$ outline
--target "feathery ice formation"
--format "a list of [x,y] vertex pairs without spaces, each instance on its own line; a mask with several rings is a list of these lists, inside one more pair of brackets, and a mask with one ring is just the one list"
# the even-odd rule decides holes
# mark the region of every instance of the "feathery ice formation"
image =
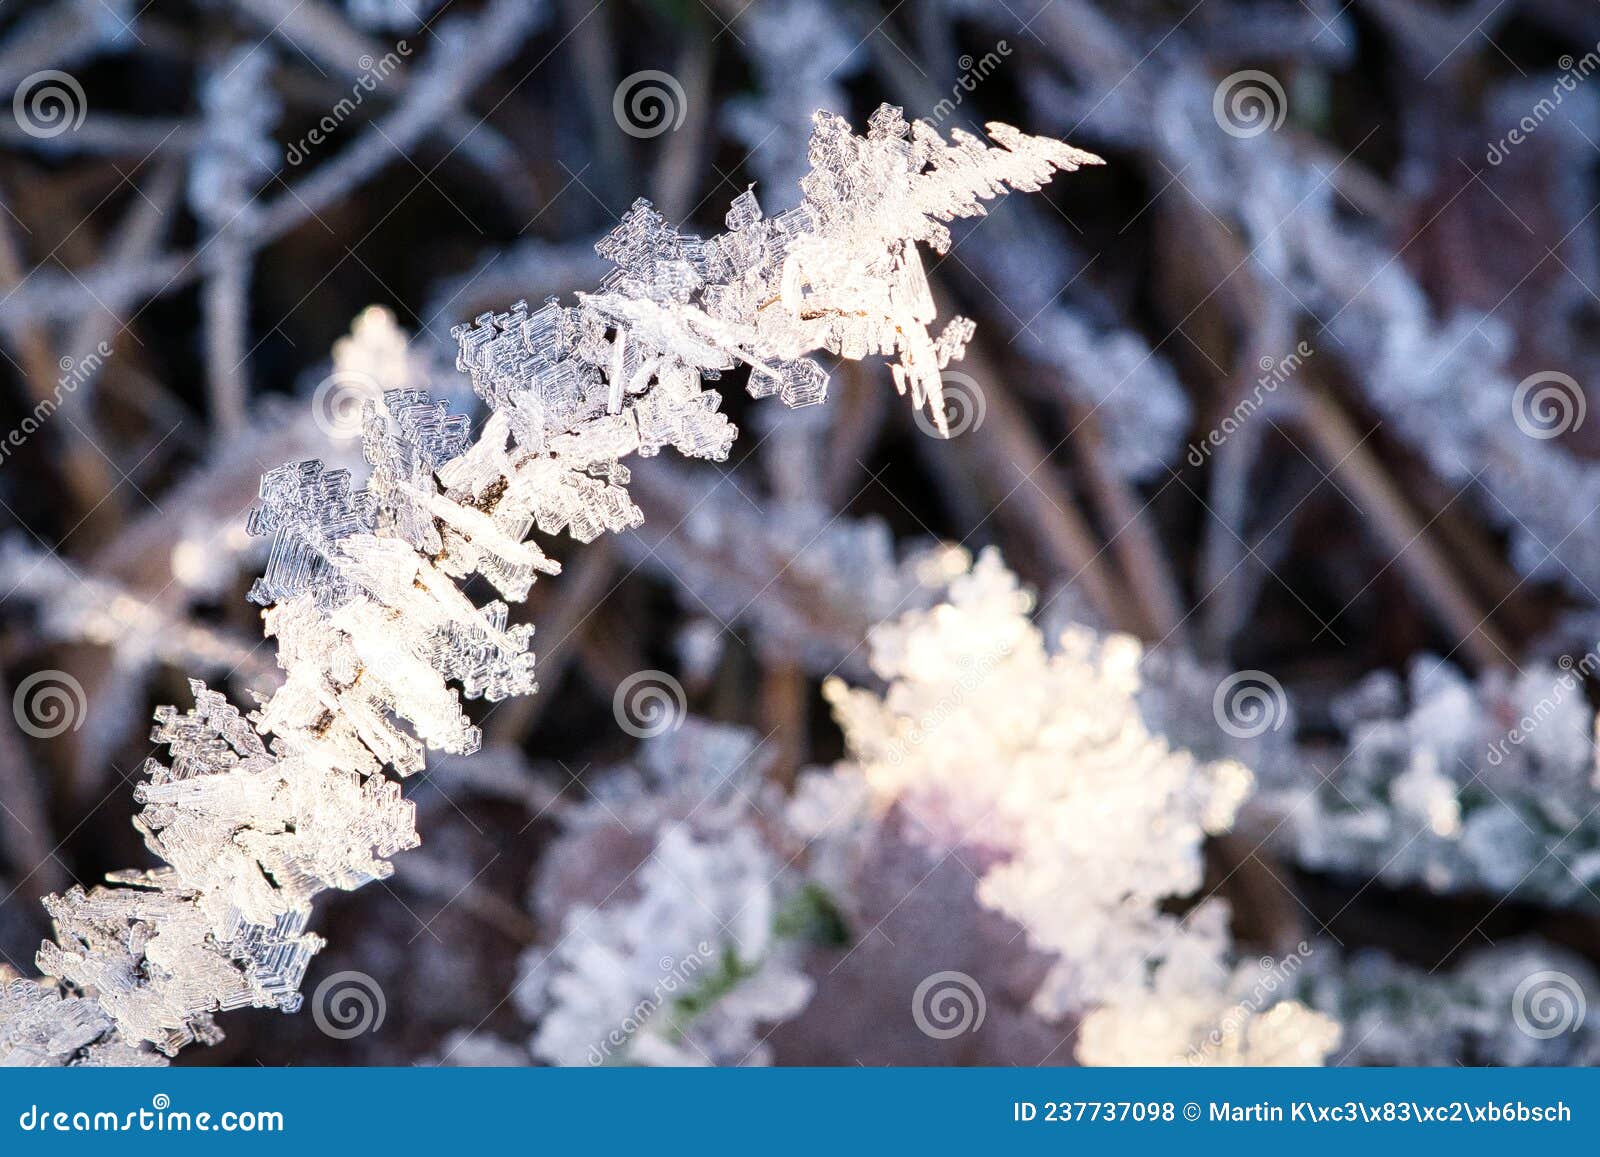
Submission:
[[[214,1013],[249,1006],[296,1010],[303,976],[322,939],[308,930],[315,895],[387,877],[393,854],[418,844],[413,809],[386,770],[405,776],[423,769],[425,748],[467,754],[481,742],[460,697],[496,700],[535,691],[530,625],[510,626],[507,602],[523,599],[535,578],[561,568],[527,537],[533,529],[585,541],[639,524],[623,459],[672,447],[691,457],[724,459],[737,432],[704,382],[742,365],[749,367],[749,392],[797,406],[823,401],[829,373],[811,354],[890,357],[895,386],[945,426],[940,370],[961,355],[974,326],[956,317],[934,336],[935,309],[916,242],[945,249],[950,219],[983,214],[982,201],[1011,189],[1028,191],[1097,157],[996,123],[987,127],[999,148],[956,129],[951,140],[883,105],[859,138],[839,116],[817,114],[801,204],[769,219],[749,191],[734,199],[723,234],[704,239],[676,231],[641,199],[597,248],[614,267],[574,305],[515,306],[458,328],[459,365],[490,412],[474,442],[467,420],[408,381],[366,403],[361,441],[371,471],[366,483],[312,460],[268,472],[249,529],[273,539],[265,573],[252,588],[286,679],[248,715],[198,682],[190,710],[160,709],[153,738],[169,747],[168,763],[147,763],[135,823],[163,867],[114,874],[107,885],[47,898],[56,934],[37,954],[42,980],[8,977],[0,996],[0,1062],[38,1065],[159,1063],[189,1043],[219,1040]],[[480,574],[502,598],[475,606],[460,585]]]

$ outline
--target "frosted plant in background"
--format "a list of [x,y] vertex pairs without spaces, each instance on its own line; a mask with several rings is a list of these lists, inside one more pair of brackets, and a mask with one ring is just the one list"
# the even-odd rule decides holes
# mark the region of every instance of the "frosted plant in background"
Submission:
[[[1490,312],[1464,307],[1440,317],[1419,279],[1375,231],[1352,227],[1341,209],[1335,160],[1297,148],[1278,132],[1238,136],[1219,130],[1212,108],[1216,79],[1177,58],[1149,91],[1126,89],[1084,113],[1085,128],[1154,153],[1166,174],[1183,172],[1183,187],[1213,218],[1239,222],[1246,254],[1240,265],[1258,274],[1253,283],[1280,317],[1306,316],[1333,340],[1319,344],[1340,359],[1390,429],[1423,454],[1434,473],[1454,489],[1470,489],[1484,518],[1509,534],[1513,565],[1532,578],[1554,580],[1590,603],[1598,598],[1588,577],[1600,569],[1600,540],[1590,516],[1600,501],[1600,471],[1553,437],[1577,428],[1588,399],[1569,372],[1547,378],[1545,391],[1518,389],[1522,375],[1512,370],[1515,328]],[[1594,95],[1579,89],[1570,116],[1547,121],[1550,142],[1564,154],[1587,158],[1590,145],[1580,126],[1594,120]],[[1588,203],[1576,197],[1559,209],[1574,236],[1586,227]],[[1569,286],[1566,310],[1550,310],[1578,326],[1588,294]]]
[[1170,364],[1137,332],[1097,315],[1093,297],[1081,306],[1066,300],[1063,288],[1076,284],[1090,263],[1050,213],[1019,201],[1000,207],[990,220],[967,226],[967,234],[983,239],[981,244],[964,245],[960,252],[974,283],[997,298],[1016,328],[1009,342],[1016,353],[1042,369],[1046,380],[1058,381],[1068,397],[1096,414],[1111,466],[1129,481],[1148,482],[1165,478],[1164,466],[1175,461],[1192,420],[1192,407]]
[[[938,372],[961,352],[973,326],[959,318],[933,337],[934,310],[916,242],[948,245],[947,219],[982,213],[982,200],[1096,159],[1062,144],[991,125],[998,149],[958,132],[952,145],[884,105],[862,139],[831,114],[818,114],[801,206],[769,220],[749,191],[734,200],[726,233],[705,240],[673,229],[642,200],[596,248],[615,267],[574,306],[516,307],[458,328],[459,366],[491,411],[474,442],[465,419],[417,388],[391,389],[363,404],[361,445],[372,471],[366,484],[317,460],[282,466],[265,475],[249,529],[272,540],[267,567],[250,592],[277,644],[284,685],[247,717],[198,683],[192,710],[162,709],[155,738],[170,748],[169,763],[149,762],[139,792],[141,833],[165,866],[47,899],[56,934],[37,954],[44,985],[16,990],[27,1033],[0,1026],[7,1053],[43,1064],[118,1060],[147,1045],[169,1055],[193,1042],[218,1039],[213,1013],[246,1006],[297,1009],[301,978],[322,940],[308,930],[315,895],[387,877],[392,854],[417,843],[412,809],[385,768],[403,776],[422,770],[426,748],[465,755],[481,744],[461,697],[495,700],[535,690],[530,625],[511,625],[507,603],[523,599],[536,577],[561,568],[527,537],[533,528],[583,541],[639,523],[622,459],[672,446],[690,457],[724,458],[735,435],[703,377],[748,365],[750,393],[801,405],[823,400],[828,373],[807,354],[891,355],[896,388],[943,419]],[[479,576],[501,597],[477,605],[460,585]],[[43,1030],[49,1049],[24,1049]],[[223,195],[202,180],[196,193]],[[694,844],[673,847],[693,861]]]
[[1102,1005],[1084,1018],[1079,1030],[1078,1057],[1084,1064],[1106,1066],[1171,1065],[1243,1066],[1321,1066],[1347,1031],[1340,1020],[1292,998],[1285,962],[1265,958],[1228,965],[1232,942],[1226,927],[1226,907],[1207,904],[1190,919],[1203,925],[1154,969],[1148,991]]
[[645,569],[689,592],[687,608],[710,612],[732,625],[749,625],[759,651],[778,659],[796,661],[815,675],[830,674],[842,665],[864,672],[863,637],[873,624],[908,607],[921,605],[953,574],[954,552],[938,546],[898,553],[889,527],[880,519],[831,514],[825,505],[811,497],[775,498],[757,506],[743,489],[748,483],[653,463],[639,471],[637,489],[662,516],[656,533],[647,526],[624,540],[624,549]]
[[[1053,962],[1032,1000],[1040,1015],[1052,1019],[1092,1012],[1080,1038],[1079,1058],[1091,1063],[1173,1062],[1227,1011],[1234,982],[1224,904],[1204,899],[1183,918],[1164,910],[1173,898],[1192,896],[1202,883],[1202,839],[1228,828],[1252,781],[1248,770],[1233,762],[1203,764],[1150,734],[1136,706],[1141,649],[1133,639],[1068,627],[1050,648],[1027,617],[1033,601],[992,550],[949,584],[947,601],[882,625],[870,637],[872,668],[888,685],[883,696],[830,679],[823,688],[845,733],[851,761],[835,771],[820,805],[815,781],[803,794],[802,831],[822,838],[821,853],[849,844],[837,834],[866,821],[847,805],[852,797],[866,801],[874,815],[894,806],[937,854],[956,849],[979,865],[978,900],[1015,921]],[[1337,1035],[1337,1026],[1301,1008],[1244,1023],[1240,1057],[1318,1061]]]
[[1586,960],[1572,951],[1535,940],[1517,940],[1491,946],[1479,944],[1446,967],[1427,969],[1402,963],[1377,950],[1363,950],[1343,958],[1333,945],[1319,946],[1297,984],[1301,999],[1345,1024],[1348,1051],[1339,1057],[1340,1064],[1402,1066],[1438,1064],[1443,1057],[1468,1065],[1509,1066],[1543,1065],[1590,1066],[1600,1062],[1600,1028],[1593,1013],[1600,996],[1600,979]]
[[204,83],[202,97],[203,113],[201,137],[189,174],[188,199],[195,212],[209,230],[219,230],[239,214],[254,213],[253,194],[276,169],[280,153],[270,134],[282,111],[267,77],[275,62],[271,52],[252,46],[241,48],[221,60]]
[[[837,114],[847,111],[849,104],[842,85],[859,68],[862,36],[847,33],[839,13],[822,0],[777,0],[748,8],[740,21],[742,48],[750,54],[763,88],[762,95],[738,97],[727,104],[724,112],[730,133],[751,150],[749,162],[763,183],[787,196],[806,174],[803,158],[812,127],[805,110],[823,109]],[[789,208],[792,202],[774,202],[777,208]]]
[[1346,732],[1346,747],[1302,754],[1317,773],[1270,784],[1258,801],[1276,840],[1302,865],[1448,892],[1487,891],[1560,904],[1593,905],[1592,889],[1600,884],[1600,793],[1595,786],[1594,714],[1584,695],[1580,671],[1539,663],[1516,676],[1491,671],[1474,684],[1448,663],[1426,655],[1414,660],[1406,685],[1389,672],[1375,673],[1335,703],[1335,716]]
[[570,911],[556,946],[525,973],[518,990],[526,1008],[545,1007],[530,1048],[541,1061],[571,1065],[607,1063],[680,1065],[768,1063],[769,1053],[762,1043],[767,1028],[799,1012],[810,995],[811,981],[788,960],[773,928],[778,911],[773,879],[781,866],[749,826],[698,840],[684,825],[665,827],[637,877],[637,899]]
[[441,5],[442,0],[346,0],[346,6],[352,20],[376,32],[398,32],[417,28],[429,20]]
[[0,538],[0,589],[7,599],[35,603],[41,632],[52,641],[87,643],[110,648],[114,666],[136,684],[158,663],[223,677],[238,672],[258,681],[272,677],[268,665],[254,659],[254,645],[222,628],[206,626],[190,615],[187,608],[148,601],[108,578],[75,574],[59,556],[36,550],[19,536]]
[[771,1057],[764,1043],[771,1027],[801,1011],[810,996],[813,982],[803,974],[785,913],[804,887],[761,834],[770,752],[751,731],[688,717],[676,729],[643,741],[634,763],[588,776],[589,798],[563,815],[564,832],[542,862],[535,889],[535,913],[556,932],[551,943],[527,950],[513,995],[526,1016],[538,1023],[529,1048],[538,1059],[557,1064],[766,1064]]

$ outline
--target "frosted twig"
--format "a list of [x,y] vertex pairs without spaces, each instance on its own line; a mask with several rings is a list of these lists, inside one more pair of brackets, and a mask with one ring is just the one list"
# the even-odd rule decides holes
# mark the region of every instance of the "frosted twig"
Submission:
[[1476,665],[1486,668],[1510,665],[1512,652],[1438,548],[1372,452],[1325,389],[1310,384],[1296,396],[1305,420],[1301,423],[1325,469],[1336,473],[1368,517],[1376,534],[1393,554],[1393,563],[1428,594],[1423,604],[1436,612]]
[[[819,112],[802,206],[767,219],[751,192],[734,199],[725,234],[706,239],[680,234],[641,200],[597,247],[614,266],[597,294],[531,311],[524,302],[457,328],[458,364],[492,412],[473,442],[466,419],[409,382],[364,403],[361,445],[372,470],[364,487],[319,460],[281,466],[265,475],[248,528],[273,540],[266,570],[249,591],[278,647],[286,682],[248,716],[196,681],[192,710],[160,709],[154,738],[171,749],[171,765],[147,764],[136,826],[165,867],[114,874],[110,885],[47,898],[57,935],[36,956],[46,982],[11,985],[7,1013],[20,1026],[0,1034],[12,1059],[35,1064],[136,1063],[219,1037],[212,1014],[243,1006],[298,1008],[300,982],[322,939],[307,931],[316,895],[388,877],[392,855],[417,844],[413,809],[390,776],[421,772],[426,749],[466,755],[481,746],[481,730],[462,712],[462,696],[494,701],[535,691],[530,625],[509,623],[507,602],[523,600],[536,577],[562,569],[527,537],[532,528],[586,542],[639,524],[622,459],[673,447],[690,457],[725,458],[735,434],[702,382],[741,363],[766,368],[750,376],[749,392],[802,406],[823,400],[828,375],[806,355],[822,349],[850,358],[891,353],[896,388],[940,413],[939,368],[960,354],[972,327],[957,319],[937,339],[918,244],[948,245],[947,220],[982,212],[981,202],[1010,189],[1030,190],[1094,157],[993,123],[994,147],[960,132],[952,145],[884,105],[860,138],[839,118]],[[659,849],[692,871],[730,855],[760,881],[772,878],[754,848],[698,849],[666,831]],[[350,357],[377,358],[409,377],[410,358],[394,358],[368,315]],[[502,597],[477,606],[458,585],[478,575]]]

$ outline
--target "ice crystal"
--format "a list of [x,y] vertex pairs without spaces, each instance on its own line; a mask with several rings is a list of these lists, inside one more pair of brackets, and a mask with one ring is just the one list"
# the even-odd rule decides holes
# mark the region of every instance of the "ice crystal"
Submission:
[[539,1021],[530,1045],[535,1057],[557,1064],[767,1064],[766,1029],[800,1011],[811,995],[812,983],[799,969],[792,933],[782,916],[800,885],[760,833],[762,782],[771,754],[751,731],[688,717],[679,729],[645,740],[634,763],[594,774],[586,802],[564,816],[567,829],[547,857],[535,892],[539,917],[560,928],[552,943],[528,950],[514,995],[522,1010]]
[[[1204,835],[1228,829],[1252,779],[1236,762],[1203,764],[1147,731],[1136,700],[1141,649],[1133,639],[1068,627],[1050,648],[1027,617],[1032,602],[994,552],[984,553],[968,573],[950,581],[946,602],[883,625],[870,636],[873,669],[889,686],[882,696],[831,680],[823,688],[845,732],[851,762],[838,770],[835,794],[864,790],[877,810],[897,808],[936,852],[960,850],[985,866],[976,885],[979,901],[1022,925],[1034,947],[1051,955],[1052,966],[1033,996],[1034,1008],[1048,1019],[1094,1011],[1082,1032],[1079,1057],[1094,1063],[1131,1063],[1105,1043],[1125,1040],[1127,1026],[1137,1024],[1144,1062],[1170,1061],[1228,1009],[1234,984],[1224,904],[1206,899],[1180,917],[1166,908],[1173,898],[1191,896],[1201,884]],[[1319,1060],[1338,1029],[1323,1018],[1299,1009],[1249,1027],[1228,1057]]]
[[1448,968],[1426,969],[1401,963],[1371,948],[1345,958],[1333,947],[1320,948],[1297,983],[1303,1000],[1345,1024],[1348,1049],[1339,1063],[1367,1065],[1427,1065],[1447,1056],[1462,1064],[1501,1066],[1549,1065],[1588,1066],[1600,1062],[1600,1031],[1585,1013],[1600,996],[1600,978],[1581,955],[1532,939],[1475,947]]
[[[861,642],[870,626],[900,611],[925,604],[933,590],[950,577],[957,552],[936,546],[898,556],[889,528],[882,520],[835,515],[811,496],[797,502],[781,499],[756,507],[737,482],[672,467],[664,462],[641,466],[636,484],[642,499],[661,514],[659,533],[646,526],[624,542],[643,567],[693,593],[687,603],[708,610],[730,624],[749,625],[763,653],[796,662],[822,676],[844,665],[854,673],[864,667]],[[762,598],[769,591],[783,597]]]
[[634,881],[637,895],[596,909],[580,905],[569,912],[554,948],[532,950],[517,995],[525,1008],[543,1010],[531,1047],[537,1057],[557,1064],[612,1063],[684,1065],[767,1063],[764,1028],[796,1014],[809,998],[812,982],[795,966],[777,934],[779,863],[748,826],[707,838],[696,837],[681,823],[664,828]]
[[1600,876],[1600,793],[1595,782],[1594,714],[1583,694],[1581,671],[1537,663],[1515,677],[1491,671],[1475,684],[1437,657],[1415,659],[1405,684],[1389,673],[1375,673],[1335,704],[1336,719],[1344,727],[1347,745],[1322,753],[1308,750],[1305,757],[1318,772],[1268,789],[1260,800],[1282,845],[1307,868],[1351,872],[1397,884],[1419,884],[1438,893],[1486,890],[1560,904],[1591,905]]
[[[1600,602],[1586,577],[1600,568],[1600,540],[1588,519],[1600,501],[1600,470],[1552,435],[1580,425],[1587,399],[1573,380],[1559,375],[1556,390],[1519,389],[1514,326],[1491,309],[1461,306],[1440,314],[1421,282],[1378,231],[1352,228],[1332,176],[1339,166],[1287,144],[1279,134],[1218,134],[1211,109],[1216,79],[1180,60],[1148,94],[1124,91],[1087,111],[1083,124],[1160,156],[1166,172],[1183,171],[1185,187],[1215,218],[1239,222],[1250,265],[1272,309],[1284,317],[1324,318],[1316,345],[1345,361],[1388,428],[1423,454],[1432,470],[1455,490],[1473,494],[1484,517],[1507,532],[1513,564],[1531,578],[1559,581],[1577,597]],[[1547,143],[1564,154],[1551,164],[1558,171],[1572,168],[1566,154],[1586,157],[1592,137],[1582,126],[1595,120],[1593,95],[1579,91],[1570,102],[1571,115],[1551,119]],[[1575,197],[1558,211],[1575,261],[1587,262],[1588,201]],[[1568,298],[1545,306],[1536,322],[1581,317]],[[1519,110],[1533,105],[1526,93],[1511,99]],[[1562,293],[1587,295],[1569,285]]]
[[[495,698],[534,690],[530,625],[511,625],[505,600],[476,605],[461,586],[477,575],[515,602],[538,576],[561,569],[527,538],[532,529],[585,541],[639,523],[623,458],[671,446],[691,457],[724,458],[736,433],[704,380],[748,366],[750,392],[800,406],[823,400],[828,373],[810,354],[891,355],[896,386],[943,421],[938,371],[961,353],[972,323],[956,318],[934,337],[934,309],[917,244],[948,245],[947,220],[983,213],[982,201],[1010,189],[1028,190],[1095,157],[994,123],[995,148],[962,131],[951,142],[884,105],[861,138],[835,115],[817,114],[801,205],[769,218],[748,190],[732,203],[725,233],[704,239],[680,232],[641,200],[596,248],[612,267],[575,305],[514,306],[457,328],[458,364],[491,412],[472,442],[464,419],[427,394],[370,316],[342,361],[371,356],[383,381],[359,398],[367,482],[313,459],[268,472],[248,529],[272,541],[265,573],[250,592],[277,644],[284,685],[247,716],[198,683],[192,710],[162,709],[154,736],[171,754],[146,766],[137,827],[165,866],[47,899],[56,933],[36,957],[46,980],[8,989],[0,1038],[14,1058],[34,1063],[126,1063],[219,1037],[213,1014],[242,1006],[298,1008],[300,981],[322,940],[307,930],[317,892],[353,888],[390,873],[389,856],[416,843],[412,810],[386,771],[419,772],[426,748],[464,755],[482,739],[462,709],[461,696]],[[751,1025],[783,1016],[809,991],[799,973],[765,973],[771,947],[770,864],[751,836],[705,837],[663,826],[640,908],[616,916],[607,966],[646,946],[655,960],[662,915],[687,912],[671,871],[697,881],[690,895],[718,897],[712,924],[667,922],[715,944],[709,990],[691,992],[668,1034],[634,1043],[641,1059],[683,1058],[685,1042],[719,1062],[761,1058]],[[240,190],[197,178],[192,195],[213,214]],[[221,77],[207,98],[217,109],[248,96]],[[239,146],[246,149],[272,110],[258,110]],[[550,1054],[567,1056],[557,1023],[548,1029]]]

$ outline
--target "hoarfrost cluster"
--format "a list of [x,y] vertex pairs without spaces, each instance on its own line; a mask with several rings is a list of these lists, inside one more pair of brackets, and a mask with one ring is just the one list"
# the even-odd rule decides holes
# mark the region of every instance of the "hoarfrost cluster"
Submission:
[[[1096,161],[1092,155],[994,123],[995,147],[958,130],[950,143],[884,105],[861,138],[834,114],[818,113],[800,205],[768,218],[750,190],[733,200],[725,233],[705,239],[678,232],[641,199],[596,248],[613,267],[575,306],[518,304],[458,327],[459,365],[490,412],[475,440],[464,416],[415,386],[406,359],[368,360],[369,375],[402,375],[361,408],[367,482],[313,459],[268,471],[248,528],[271,541],[264,573],[250,591],[277,646],[285,682],[247,715],[196,681],[192,709],[162,708],[153,737],[170,755],[146,764],[136,825],[163,866],[47,899],[57,935],[37,955],[45,981],[11,980],[7,1056],[49,1064],[120,1062],[219,1038],[213,1014],[245,1006],[297,1009],[301,979],[323,940],[308,930],[315,895],[387,878],[393,855],[417,844],[413,808],[385,769],[407,777],[423,770],[425,749],[467,755],[482,743],[461,702],[533,693],[532,626],[509,624],[508,605],[561,566],[527,536],[534,530],[583,542],[639,524],[623,459],[672,447],[689,457],[725,458],[736,432],[703,380],[748,366],[750,392],[797,406],[823,401],[829,372],[809,354],[891,357],[895,386],[944,424],[939,372],[962,351],[973,324],[957,317],[933,336],[934,307],[917,245],[948,246],[947,220],[982,212],[982,201],[1011,189],[1037,190],[1053,173]],[[661,847],[682,870],[700,873],[741,861],[759,875],[748,845],[698,845],[683,832],[664,832]],[[460,585],[477,575],[502,597],[476,605]],[[614,931],[622,956],[638,947],[626,923]],[[711,1043],[719,1052],[740,1040],[736,1027]],[[556,1025],[545,1048],[560,1056]]]

